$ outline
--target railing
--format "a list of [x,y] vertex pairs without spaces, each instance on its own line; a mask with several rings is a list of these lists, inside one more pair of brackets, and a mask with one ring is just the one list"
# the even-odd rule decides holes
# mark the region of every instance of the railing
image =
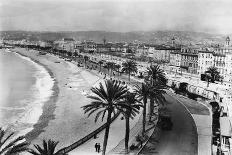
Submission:
[[[104,129],[106,128],[107,124],[107,122],[101,126],[97,129],[92,132],[76,142],[72,144],[71,145],[64,148],[60,150],[59,150],[57,154],[59,155],[63,155],[68,153],[69,152],[73,150],[79,146],[86,142],[93,137],[99,133]],[[115,114],[113,118],[111,118],[110,124],[111,123],[119,116],[120,112],[119,112]]]

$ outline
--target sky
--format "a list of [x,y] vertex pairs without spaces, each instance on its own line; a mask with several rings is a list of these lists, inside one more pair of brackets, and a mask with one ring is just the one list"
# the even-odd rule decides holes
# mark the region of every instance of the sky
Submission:
[[161,30],[192,31],[212,33],[228,34],[232,34],[232,0],[0,0],[0,30],[15,30],[38,31],[96,31],[94,30],[121,32],[136,31],[154,31]]

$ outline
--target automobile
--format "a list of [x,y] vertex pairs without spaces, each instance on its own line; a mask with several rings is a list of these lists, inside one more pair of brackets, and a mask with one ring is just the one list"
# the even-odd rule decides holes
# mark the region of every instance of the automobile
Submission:
[[171,120],[171,116],[169,115],[160,115],[159,118],[158,123],[160,126],[162,130],[172,130],[173,124]]

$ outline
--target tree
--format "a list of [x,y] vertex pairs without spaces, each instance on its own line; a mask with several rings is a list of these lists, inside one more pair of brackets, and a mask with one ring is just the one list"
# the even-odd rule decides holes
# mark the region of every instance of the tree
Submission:
[[[105,131],[103,146],[103,150],[102,155],[105,155],[106,151],[107,144],[110,126],[110,125],[112,114],[115,114],[119,106],[118,105],[121,100],[123,100],[128,90],[126,86],[120,84],[119,82],[111,80],[106,80],[104,85],[104,87],[102,83],[99,84],[99,87],[95,87],[91,88],[92,93],[95,94],[87,97],[93,100],[90,104],[89,104],[82,107],[85,113],[88,113],[88,116],[96,112],[95,123],[102,114],[102,122],[104,118],[106,113],[107,113],[107,123]],[[120,106],[121,108],[124,106]]]
[[[139,101],[135,98],[136,94],[134,93],[132,93],[128,91],[124,99],[120,105],[119,103],[119,109],[123,115],[124,115],[126,124],[125,139],[125,149],[127,154],[128,152],[128,146],[130,131],[130,118],[132,118],[133,119],[139,112],[141,105],[137,103],[139,103]],[[123,105],[125,106],[122,106]]]
[[207,73],[211,75],[209,77],[211,78],[209,78],[212,83],[216,82],[214,81],[219,81],[221,78],[220,73],[216,67],[213,66],[209,67],[205,73],[207,74]]
[[164,70],[160,69],[159,65],[155,65],[147,68],[147,76],[145,77],[145,81],[149,83],[151,88],[150,91],[149,97],[150,99],[150,114],[149,121],[151,121],[152,116],[154,108],[154,106],[155,100],[157,104],[159,104],[158,101],[164,101],[164,99],[163,94],[167,93],[163,90],[166,89],[167,78],[165,76]]
[[25,137],[24,136],[16,137],[18,138],[13,138],[14,132],[12,132],[8,134],[5,129],[0,128],[0,154],[3,155],[1,154],[8,155],[18,155],[16,154],[24,152],[28,150],[28,147],[29,143],[25,141]]
[[119,76],[120,75],[120,71],[121,65],[117,64],[115,66],[116,71],[117,69],[118,75]]
[[[106,65],[108,70],[108,74],[111,74],[109,75],[111,76],[112,75],[112,70],[114,69],[115,65],[115,63],[113,62],[107,62]],[[109,73],[109,72],[110,70],[111,72]]]
[[143,124],[142,135],[145,136],[145,130],[146,118],[146,114],[147,100],[149,96],[150,91],[150,87],[149,84],[145,83],[140,84],[142,85],[136,85],[135,88],[135,93],[136,93],[139,100],[143,100]]
[[98,63],[100,67],[100,73],[101,71],[101,67],[103,63],[103,61],[101,59]]
[[75,57],[79,56],[78,55],[78,52],[74,52],[73,55]]
[[145,77],[145,81],[149,81],[152,86],[155,82],[160,82],[165,85],[166,85],[167,81],[167,79],[163,70],[159,68],[161,67],[158,65],[154,65],[147,68],[147,76]]
[[122,64],[122,72],[124,72],[128,73],[128,78],[130,82],[130,77],[131,73],[137,73],[137,69],[138,71],[137,67],[137,63],[136,62],[132,60],[129,60],[125,62]]
[[84,58],[85,66],[86,68],[86,63],[89,59],[89,57],[85,55]]
[[[149,94],[150,102],[150,107],[149,111],[150,109],[149,121],[151,122],[152,117],[154,110],[154,103],[155,105],[155,102],[158,107],[161,105],[164,105],[166,102],[166,98],[165,100],[164,94],[166,94],[166,93],[165,89],[168,87],[160,82],[154,82],[156,83],[152,83],[155,85],[150,85],[150,90]],[[159,113],[159,107],[158,110],[157,112]]]
[[72,55],[72,52],[68,51],[70,52],[67,52],[68,57],[72,57],[73,53]]
[[34,155],[58,155],[58,151],[56,152],[55,153],[55,149],[57,145],[59,142],[54,141],[50,139],[47,141],[43,140],[43,144],[42,147],[36,144],[34,145],[35,149],[35,150],[32,149],[28,150],[28,152]]

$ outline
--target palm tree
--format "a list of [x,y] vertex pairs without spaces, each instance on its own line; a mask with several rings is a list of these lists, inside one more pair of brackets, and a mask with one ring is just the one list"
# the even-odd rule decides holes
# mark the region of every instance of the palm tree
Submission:
[[[128,146],[130,131],[130,118],[132,118],[133,119],[139,112],[141,105],[136,103],[140,103],[139,102],[136,98],[136,94],[134,93],[127,92],[126,97],[125,95],[124,101],[121,102],[121,104],[119,104],[119,109],[122,113],[124,115],[126,124],[125,139],[125,148],[127,154],[128,152]],[[122,106],[123,105],[125,106]]]
[[16,155],[16,154],[24,152],[28,150],[28,147],[29,143],[25,141],[25,137],[24,136],[16,137],[18,138],[13,138],[14,132],[12,132],[8,134],[5,129],[0,128],[0,154],[3,155],[1,154],[8,155]]
[[131,73],[137,73],[137,69],[138,71],[137,67],[137,63],[136,62],[132,60],[129,60],[125,62],[122,64],[122,72],[126,71],[124,72],[128,73],[128,76],[130,82],[130,77]]
[[[90,105],[89,104],[82,107],[85,113],[88,113],[88,116],[96,112],[95,123],[102,114],[102,122],[104,118],[106,113],[107,113],[107,124],[106,126],[104,139],[103,146],[103,150],[102,155],[105,155],[106,151],[107,144],[110,126],[111,118],[113,113],[115,116],[116,110],[117,112],[119,102],[124,98],[127,92],[128,91],[127,86],[121,85],[119,82],[111,80],[106,80],[104,85],[104,87],[102,83],[99,84],[99,87],[95,87],[91,88],[92,93],[95,94],[87,97],[93,100]],[[120,106],[121,108],[124,106]]]
[[35,146],[34,144],[35,150],[32,149],[28,150],[28,152],[34,155],[58,155],[58,151],[56,152],[55,153],[55,149],[57,145],[59,142],[54,141],[50,139],[47,141],[43,140],[43,145],[42,147],[36,144]]
[[155,82],[153,86],[151,84],[150,87],[149,97],[150,99],[150,107],[149,111],[150,109],[149,121],[151,121],[154,109],[154,105],[156,102],[157,106],[161,105],[165,105],[163,104],[166,103],[166,98],[165,100],[164,94],[166,94],[165,88],[166,90],[167,86],[159,82]]
[[120,75],[120,71],[121,65],[117,64],[115,66],[116,71],[117,69],[118,75],[119,76]]
[[155,82],[160,82],[166,85],[167,81],[167,79],[163,70],[159,68],[161,67],[158,65],[154,65],[147,68],[147,77],[145,77],[145,80],[150,82],[151,85],[154,85]]
[[89,57],[85,55],[84,58],[85,66],[86,68],[86,63],[89,59]]
[[140,85],[136,85],[135,88],[135,92],[138,96],[139,101],[140,100],[143,100],[143,125],[142,134],[144,137],[145,133],[145,129],[146,119],[146,114],[147,100],[149,96],[150,92],[150,87],[148,83],[143,83]]
[[210,67],[209,67],[205,73],[211,74],[210,75],[210,80],[213,84],[215,81],[219,81],[221,76],[220,77],[220,73],[216,67],[212,66]]
[[[108,62],[107,61],[106,66],[107,64],[108,74],[112,75],[112,70],[114,69],[115,63],[113,62]],[[111,72],[109,73],[109,72],[111,69]]]
[[100,71],[98,72],[101,72],[101,67],[103,63],[103,61],[101,60],[97,63],[99,63]]
[[69,52],[68,50],[67,55],[70,59],[71,58],[73,54],[70,50]]
[[[150,103],[150,114],[149,121],[151,121],[152,116],[154,108],[154,102],[157,101],[164,101],[164,99],[163,94],[167,93],[163,90],[166,89],[167,78],[165,76],[164,70],[160,69],[159,65],[155,65],[147,68],[147,77],[145,77],[145,81],[147,81],[150,85],[152,89],[150,89],[150,95],[149,93]],[[157,104],[159,103],[157,102],[156,102]]]

